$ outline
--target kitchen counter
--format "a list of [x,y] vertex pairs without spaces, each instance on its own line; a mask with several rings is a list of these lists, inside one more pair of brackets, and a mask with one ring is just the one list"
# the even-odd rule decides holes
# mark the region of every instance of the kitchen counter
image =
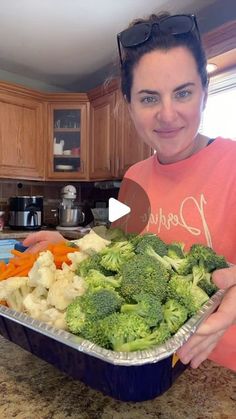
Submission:
[[[28,236],[28,234],[32,233],[34,231],[26,230],[13,230],[7,227],[2,230],[4,231],[0,231],[0,240],[3,239],[11,239],[22,240]],[[81,238],[85,234],[84,229],[78,228],[77,230],[76,228],[72,230],[58,230],[65,238],[70,240],[77,239]],[[51,231],[57,231],[56,228],[43,228],[40,230],[36,230],[39,231],[46,231],[44,230]]]
[[21,419],[64,419],[68,418],[81,419],[152,419],[156,418],[165,419],[236,419],[236,374],[207,360],[200,368],[195,370],[191,369],[186,370],[176,381],[172,387],[163,395],[153,400],[140,403],[130,403],[117,401],[89,388],[80,382],[73,379],[9,341],[0,336],[0,419],[16,418]]

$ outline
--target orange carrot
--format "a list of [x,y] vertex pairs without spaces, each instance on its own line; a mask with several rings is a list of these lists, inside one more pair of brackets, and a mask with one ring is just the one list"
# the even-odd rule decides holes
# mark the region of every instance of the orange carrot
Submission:
[[[33,253],[21,252],[14,249],[11,252],[13,256],[8,263],[0,262],[0,280],[6,279],[10,277],[19,276],[27,276],[34,263],[38,257],[40,253],[31,254]],[[54,244],[50,244],[45,250],[50,250],[54,258],[54,262],[57,268],[61,268],[64,261],[68,264],[71,264],[71,262],[68,258],[68,253],[79,251],[79,248],[73,247],[68,246],[66,242],[64,241],[59,243]]]

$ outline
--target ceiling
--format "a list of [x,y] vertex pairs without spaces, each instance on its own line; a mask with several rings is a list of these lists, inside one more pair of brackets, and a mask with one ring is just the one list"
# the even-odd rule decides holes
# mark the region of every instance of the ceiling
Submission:
[[235,0],[102,0],[7,0],[0,0],[1,11],[0,22],[0,79],[2,70],[27,78],[41,81],[48,85],[55,86],[62,90],[86,91],[100,84],[113,70],[117,55],[116,46],[116,34],[127,26],[130,21],[138,17],[145,17],[151,13],[165,10],[176,13],[195,13],[198,18],[200,28],[203,33],[236,17]]

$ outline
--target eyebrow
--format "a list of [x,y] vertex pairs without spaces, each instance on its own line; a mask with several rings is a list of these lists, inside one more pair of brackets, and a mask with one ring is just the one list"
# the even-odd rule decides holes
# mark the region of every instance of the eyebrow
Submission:
[[[187,82],[189,83],[185,83],[179,86],[174,89],[174,92],[178,91],[187,87],[194,86],[195,86],[195,83],[191,82]],[[139,91],[138,90],[138,94],[143,94],[143,93],[152,95],[159,94],[159,92],[154,90],[144,89]]]

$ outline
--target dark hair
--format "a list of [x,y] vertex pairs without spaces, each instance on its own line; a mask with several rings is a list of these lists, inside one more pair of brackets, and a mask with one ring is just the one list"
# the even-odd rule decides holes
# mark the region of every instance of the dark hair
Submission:
[[[169,50],[176,47],[183,46],[187,48],[192,54],[196,63],[198,72],[200,76],[203,88],[208,85],[208,77],[206,67],[207,62],[205,52],[203,48],[201,40],[197,37],[195,33],[191,32],[179,35],[163,34],[155,30],[154,26],[150,38],[145,42],[135,47],[127,48],[123,48],[121,71],[121,90],[127,101],[130,102],[131,98],[131,89],[133,81],[133,71],[135,66],[143,55],[155,50]],[[157,15],[153,14],[146,19],[140,19],[133,21],[129,27],[133,26],[140,23],[151,23],[155,22],[157,23],[162,19],[171,15],[166,12]]]

